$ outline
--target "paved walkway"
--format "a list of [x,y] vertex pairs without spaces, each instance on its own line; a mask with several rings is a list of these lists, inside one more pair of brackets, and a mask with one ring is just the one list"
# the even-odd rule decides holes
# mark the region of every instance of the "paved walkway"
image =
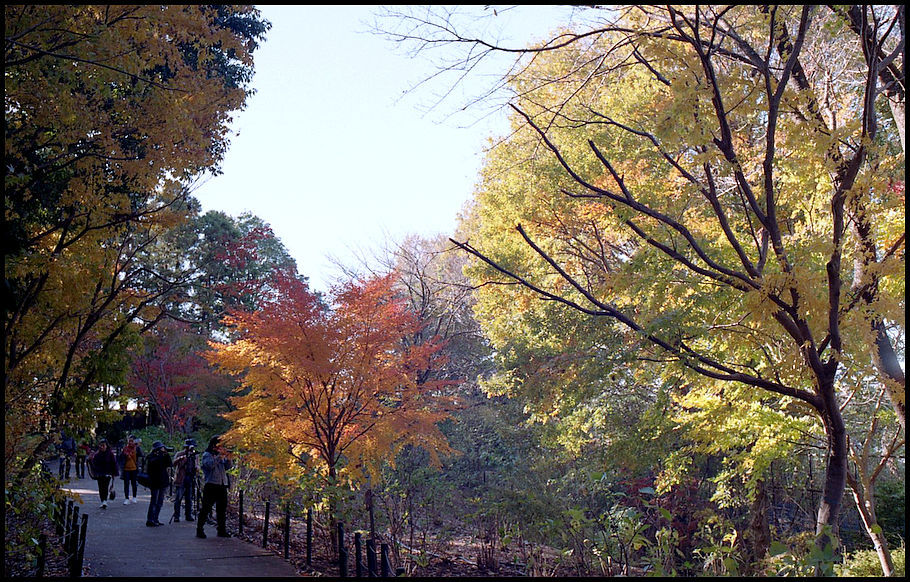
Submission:
[[173,502],[166,499],[159,518],[166,525],[159,527],[145,527],[150,496],[148,490],[140,486],[138,490],[138,504],[123,505],[123,482],[118,478],[115,482],[117,497],[113,502],[109,501],[107,509],[100,509],[100,499],[97,489],[97,482],[87,478],[75,479],[64,486],[81,497],[80,515],[88,515],[84,563],[93,577],[125,577],[164,576],[177,578],[188,577],[299,577],[294,567],[279,556],[237,538],[216,538],[215,526],[206,525],[207,539],[195,538],[195,522],[168,523],[173,513]]

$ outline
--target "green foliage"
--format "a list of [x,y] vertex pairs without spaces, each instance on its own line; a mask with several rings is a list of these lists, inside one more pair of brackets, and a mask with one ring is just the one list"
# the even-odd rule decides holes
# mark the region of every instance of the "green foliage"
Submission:
[[[772,542],[769,552],[778,576],[834,576],[838,542],[830,526],[825,526],[821,536],[816,536],[810,532],[805,532],[791,538],[788,543]],[[816,541],[821,538],[827,541],[821,548]]]
[[739,576],[746,560],[737,544],[738,536],[734,525],[720,514],[712,515],[701,524],[698,536],[697,546],[693,554],[701,569],[704,574],[714,576]]
[[[619,13],[595,35],[567,36],[561,48],[536,53],[508,82],[514,91],[512,133],[488,152],[460,247],[474,257],[466,272],[477,289],[476,315],[493,348],[500,371],[482,384],[489,394],[519,398],[533,419],[547,427],[539,434],[577,455],[622,449],[662,390],[673,389],[661,436],[675,445],[663,461],[657,489],[663,493],[692,474],[699,456],[720,459],[721,468],[706,475],[715,485],[712,499],[726,509],[741,511],[775,460],[788,458],[799,445],[831,445],[826,484],[840,494],[848,452],[835,427],[864,401],[844,396],[863,383],[892,387],[892,402],[902,402],[903,386],[874,363],[903,342],[903,157],[898,134],[876,118],[884,110],[862,104],[858,88],[877,83],[867,78],[861,40],[836,11],[812,12],[804,46],[792,45],[789,35],[811,16],[799,7],[733,7],[720,14],[707,7],[638,7]],[[670,530],[657,525],[650,538],[654,570],[672,573],[677,542]],[[829,571],[829,546],[806,552],[794,566]],[[862,15],[896,21],[902,16],[892,5],[863,9]],[[798,64],[799,74],[781,73],[776,64],[786,57]],[[846,105],[829,109],[820,96],[834,94]],[[833,71],[829,65],[832,52],[851,65]],[[869,323],[877,320],[893,324],[887,335]],[[736,37],[731,46],[713,45],[717,39]],[[900,47],[901,31],[886,39]],[[832,73],[820,85],[818,72]]]
[[888,543],[896,546],[903,543],[906,538],[906,511],[905,480],[901,478],[891,478],[883,481],[877,485],[875,493],[877,522],[881,527]]
[[[156,441],[160,441],[167,446],[175,448],[175,452],[184,448],[184,439],[180,437],[179,442],[175,437],[168,434],[162,426],[149,426],[135,431],[131,433],[142,441],[141,448],[146,454],[150,453],[152,444]],[[201,443],[200,450],[204,449],[207,443]],[[124,440],[128,435],[123,435]]]
[[[35,465],[22,480],[15,482],[5,481],[4,498],[4,571],[5,575],[15,577],[34,576],[39,553],[39,538],[42,532],[46,533],[53,517],[66,501],[65,496],[58,487],[57,481],[39,465]],[[49,541],[47,545],[48,552],[56,551],[54,541]]]
[[[881,562],[875,550],[861,550],[844,557],[843,563],[835,564],[835,571],[838,576],[847,577],[876,577],[883,576]],[[903,545],[890,551],[894,567],[892,577],[902,577],[906,576],[905,565],[905,546]]]

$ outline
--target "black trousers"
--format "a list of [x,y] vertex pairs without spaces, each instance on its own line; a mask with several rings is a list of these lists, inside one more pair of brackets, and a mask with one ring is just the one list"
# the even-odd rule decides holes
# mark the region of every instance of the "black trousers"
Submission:
[[197,522],[197,530],[202,531],[205,523],[214,505],[216,513],[217,529],[219,533],[226,533],[226,513],[228,498],[228,486],[205,483],[202,494],[202,507]]
[[108,475],[102,475],[97,477],[97,482],[99,491],[99,495],[102,502],[106,502],[108,498],[109,494],[109,490],[112,476]]

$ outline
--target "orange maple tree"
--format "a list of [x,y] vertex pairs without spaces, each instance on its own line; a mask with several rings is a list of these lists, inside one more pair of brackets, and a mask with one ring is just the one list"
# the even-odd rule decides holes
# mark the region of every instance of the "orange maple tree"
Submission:
[[436,424],[448,416],[441,404],[442,382],[421,380],[427,371],[441,364],[440,342],[431,341],[416,345],[406,340],[421,326],[415,315],[406,308],[405,298],[394,295],[392,275],[351,282],[334,290],[326,301],[309,289],[304,281],[286,272],[272,280],[270,298],[258,312],[233,311],[225,318],[235,337],[228,343],[212,343],[211,361],[221,370],[241,378],[240,394],[231,399],[236,409],[226,416],[234,423],[224,439],[245,451],[247,462],[278,477],[294,478],[313,468],[321,472],[332,486],[345,476],[356,479],[357,475],[376,474],[380,461],[394,462],[395,453],[407,444],[423,446],[437,461],[439,453],[452,451]]

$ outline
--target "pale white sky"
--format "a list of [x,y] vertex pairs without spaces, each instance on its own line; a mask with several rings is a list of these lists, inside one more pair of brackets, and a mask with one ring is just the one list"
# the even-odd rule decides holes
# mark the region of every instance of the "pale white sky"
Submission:
[[[399,240],[408,234],[432,235],[453,232],[458,214],[472,194],[487,137],[505,131],[505,112],[466,128],[467,120],[481,118],[484,112],[443,121],[444,113],[462,104],[454,102],[432,115],[423,115],[420,108],[434,100],[431,88],[403,98],[403,93],[434,70],[427,59],[411,59],[388,40],[368,31],[376,6],[290,6],[258,6],[272,27],[254,55],[256,73],[252,84],[256,91],[243,112],[235,114],[230,148],[223,163],[223,174],[201,185],[195,193],[205,210],[221,210],[235,217],[247,210],[267,221],[298,263],[298,271],[310,278],[311,287],[325,291],[339,272],[329,258],[353,265],[352,252],[367,254],[388,239]],[[489,25],[506,27],[510,37],[540,37],[562,22],[544,7],[524,7],[520,10],[504,11]]]

